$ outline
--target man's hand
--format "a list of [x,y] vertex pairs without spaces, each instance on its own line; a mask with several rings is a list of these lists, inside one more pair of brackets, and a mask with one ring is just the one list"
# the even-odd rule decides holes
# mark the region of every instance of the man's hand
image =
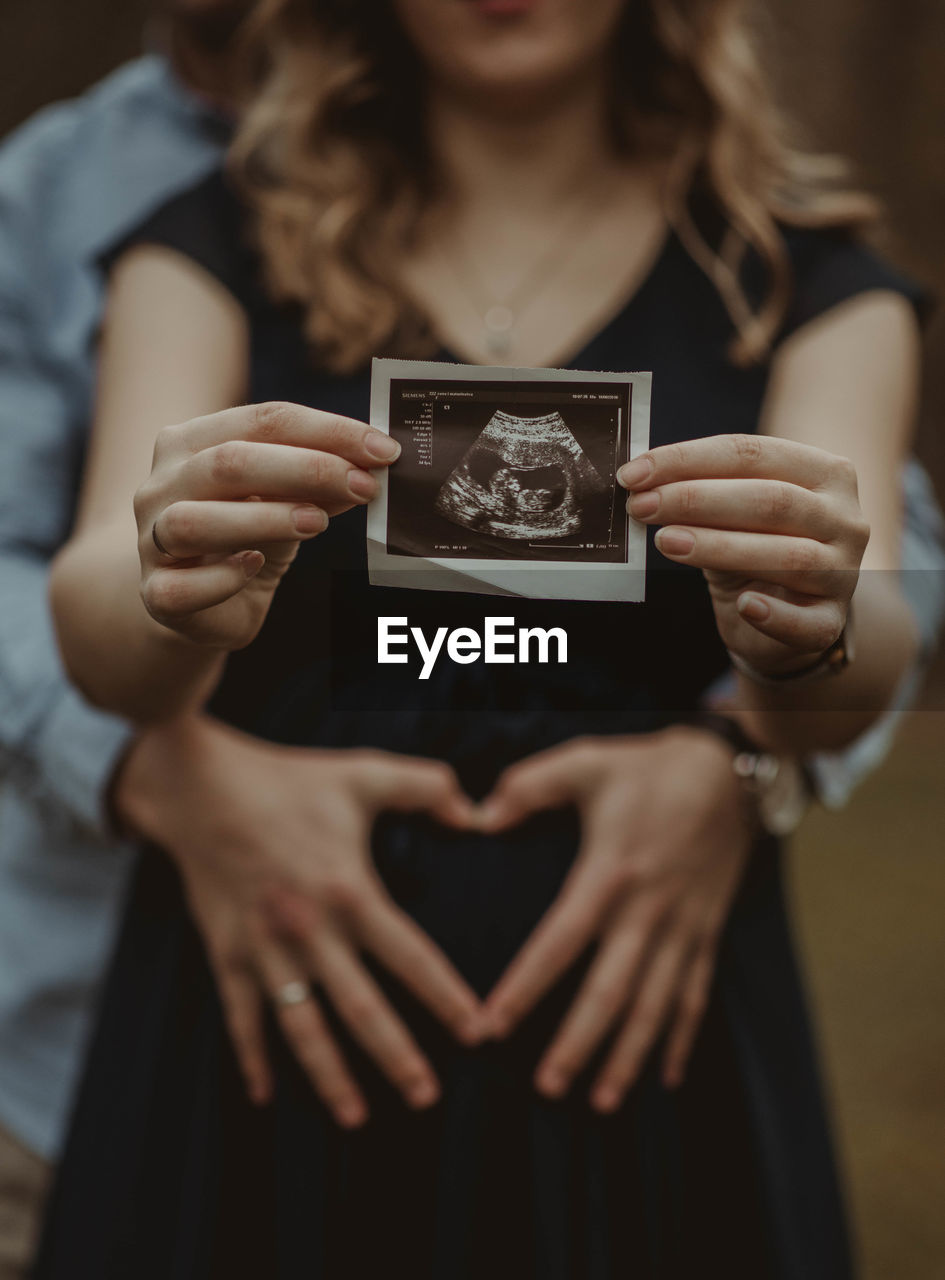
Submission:
[[272,1091],[263,1033],[262,1000],[265,993],[275,1001],[282,1030],[317,1091],[343,1126],[359,1125],[368,1116],[365,1101],[327,1027],[309,983],[318,981],[353,1035],[414,1107],[434,1103],[439,1088],[431,1066],[363,964],[359,951],[368,950],[467,1044],[478,1039],[479,1000],[435,944],[389,897],[370,859],[370,834],[375,815],[384,810],[425,812],[450,827],[469,826],[472,807],[448,765],[371,750],[336,751],[289,748],[260,741],[204,717],[189,717],[146,731],[131,750],[112,791],[116,812],[133,831],[161,845],[177,863],[215,976],[232,1040],[252,1099],[264,1103]]
[[746,860],[751,836],[728,746],[702,729],[680,727],[636,738],[579,738],[511,766],[483,806],[480,827],[490,831],[506,830],[536,811],[574,803],[582,816],[582,848],[557,899],[490,994],[485,1005],[487,1034],[505,1035],[595,938],[598,948],[579,993],[536,1071],[536,1086],[549,1097],[563,1094],[607,1034],[616,1028],[616,1038],[592,1090],[591,1103],[602,1112],[617,1108],[658,1036],[669,1027],[662,1077],[667,1087],[679,1084],[704,1010],[714,968],[716,946]]

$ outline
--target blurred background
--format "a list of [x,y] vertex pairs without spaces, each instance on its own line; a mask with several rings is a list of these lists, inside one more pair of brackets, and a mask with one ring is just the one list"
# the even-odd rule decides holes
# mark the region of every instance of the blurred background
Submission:
[[[844,812],[812,814],[795,843],[792,870],[797,928],[807,963],[866,1280],[934,1280],[945,1275],[945,933],[945,663],[940,656],[918,709],[905,718],[896,749]],[[925,395],[917,449],[945,499],[945,3],[933,0],[767,0],[757,13],[782,98],[811,144],[851,156],[862,182],[883,197],[890,215],[882,246],[898,263],[927,283],[943,302],[929,332]],[[47,102],[78,92],[141,47],[146,5],[134,0],[3,0],[3,41],[0,45],[0,135]]]

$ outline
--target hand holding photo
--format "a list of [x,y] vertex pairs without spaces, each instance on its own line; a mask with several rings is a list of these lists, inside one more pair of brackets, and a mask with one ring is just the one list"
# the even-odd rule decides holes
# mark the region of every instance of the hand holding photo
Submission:
[[643,601],[645,590],[645,530],[628,518],[616,475],[621,466],[648,448],[651,374],[500,368],[383,359],[372,362],[371,424],[395,438],[403,450],[395,466],[381,477],[381,492],[368,512],[368,566],[372,584],[553,599]]

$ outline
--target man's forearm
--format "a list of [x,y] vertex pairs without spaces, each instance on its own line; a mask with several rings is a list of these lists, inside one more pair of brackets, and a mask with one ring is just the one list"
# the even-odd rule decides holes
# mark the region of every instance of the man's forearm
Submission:
[[863,572],[854,597],[856,660],[843,672],[806,683],[790,681],[776,685],[763,685],[739,674],[733,707],[747,732],[768,749],[802,755],[819,750],[841,750],[865,731],[888,709],[906,671],[916,660],[919,642],[917,625],[892,572]]
[[156,723],[203,706],[217,684],[227,655],[223,651],[196,644],[157,623],[147,612],[138,592],[138,562],[133,550],[115,549],[122,541],[123,530],[102,529],[82,535],[66,545],[52,564],[51,595],[60,647],[68,674],[91,703],[140,724]]

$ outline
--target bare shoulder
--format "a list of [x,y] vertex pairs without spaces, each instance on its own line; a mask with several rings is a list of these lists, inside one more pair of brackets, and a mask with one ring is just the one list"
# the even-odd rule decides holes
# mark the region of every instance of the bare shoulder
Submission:
[[871,289],[842,302],[806,324],[786,340],[776,352],[772,365],[773,383],[794,377],[808,377],[812,372],[829,381],[843,382],[855,376],[872,384],[899,378],[914,372],[919,360],[920,338],[919,325],[914,306],[907,297],[890,289]]
[[238,333],[244,332],[247,324],[246,313],[235,295],[216,277],[193,258],[181,251],[160,243],[133,244],[114,262],[109,279],[106,324],[110,323],[116,311],[122,311],[122,318],[137,312],[153,316],[157,325],[170,317],[190,329],[192,321],[199,322],[210,316],[221,326]]
[[[920,331],[914,307],[907,298],[891,290],[869,290],[838,305],[798,330],[775,352],[762,430],[779,435],[815,431],[825,437],[816,442],[829,449],[833,432],[846,435],[845,424],[858,422],[862,431],[872,422],[880,429],[901,437],[903,423],[911,421],[918,382],[920,355]],[[798,420],[815,416],[805,429]]]

